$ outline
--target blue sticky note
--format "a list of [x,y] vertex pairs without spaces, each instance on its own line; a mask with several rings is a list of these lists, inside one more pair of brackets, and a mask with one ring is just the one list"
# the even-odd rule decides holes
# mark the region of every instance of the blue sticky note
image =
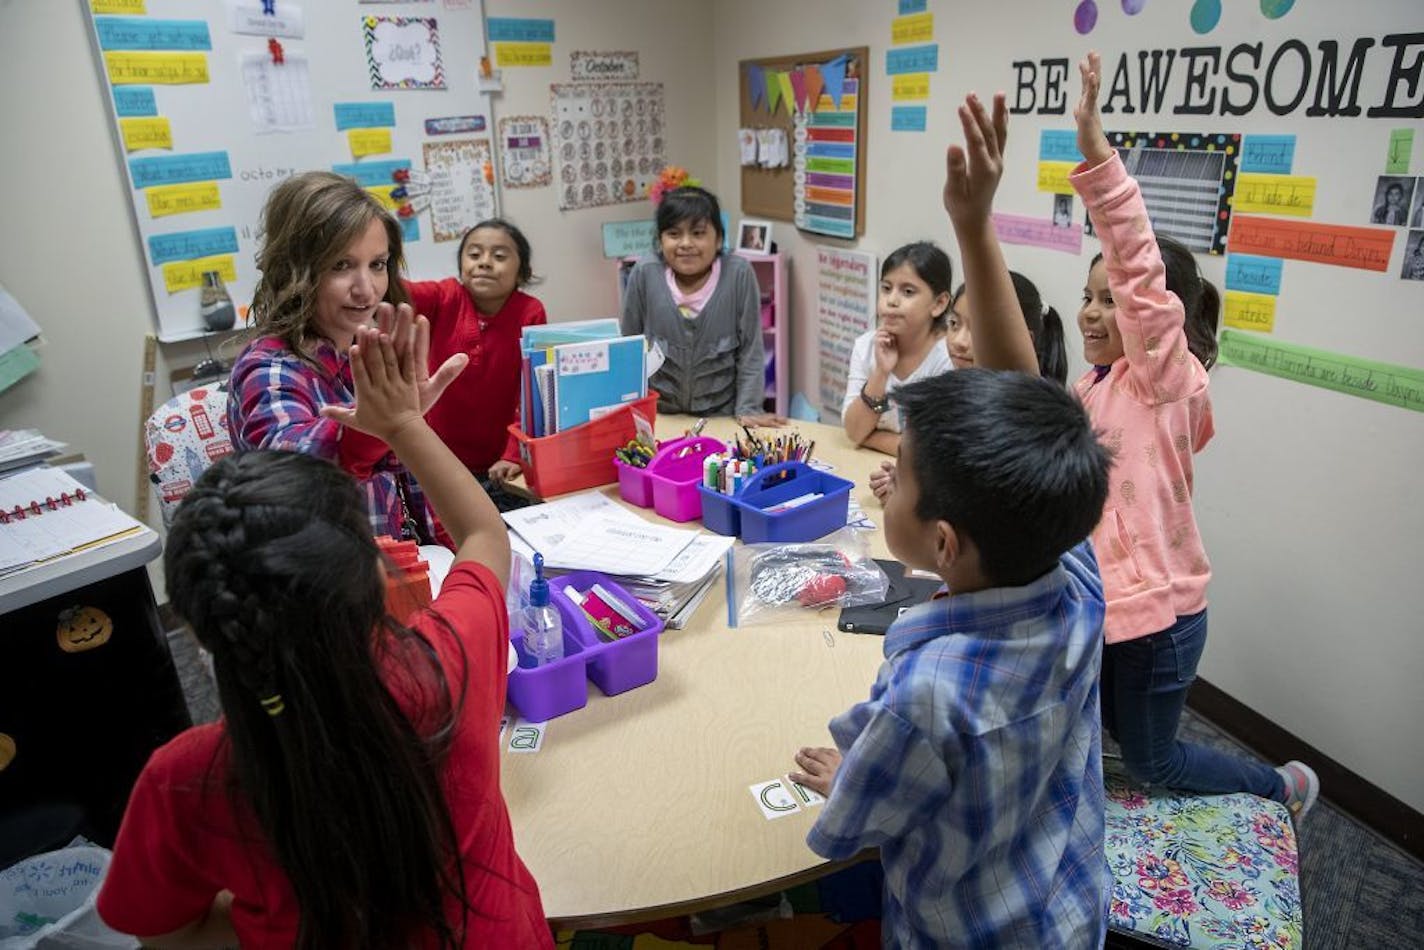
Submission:
[[1045,129],[1040,131],[1040,161],[1050,161],[1079,163],[1084,160],[1077,144],[1076,130]]
[[1276,174],[1290,174],[1292,167],[1296,136],[1292,134],[1286,135],[1247,135],[1243,140],[1239,171]]
[[927,0],[898,0],[898,14],[902,16],[909,14],[918,13],[926,11],[927,5]]
[[536,19],[494,17],[486,19],[488,42],[536,42],[551,43],[555,41],[554,21],[550,19]]
[[332,165],[332,171],[337,174],[351,177],[364,187],[370,187],[396,184],[391,174],[398,169],[408,169],[412,166],[410,160],[401,159],[373,162],[366,162]]
[[927,119],[927,106],[892,106],[891,127],[892,131],[925,131]]
[[420,240],[420,235],[419,222],[417,216],[412,216],[399,219],[402,231],[402,242],[408,243]]
[[101,16],[93,19],[101,50],[211,50],[211,43],[207,21],[201,20],[168,20],[143,17],[117,17]]
[[388,102],[348,102],[333,104],[337,131],[342,131],[353,128],[395,127],[394,103]]
[[230,226],[154,235],[148,236],[148,246],[152,264],[157,265],[177,260],[189,260],[218,254],[235,253],[239,250],[236,230]]
[[130,159],[129,165],[134,187],[141,189],[153,186],[232,178],[228,154],[224,151],[213,152],[147,157]]
[[1280,259],[1232,253],[1228,255],[1225,280],[1227,290],[1273,295],[1279,295],[1283,263]]
[[157,112],[154,92],[152,87],[124,85],[119,85],[112,88],[116,114],[120,117],[156,116]]
[[936,72],[938,68],[938,44],[928,44],[919,46],[889,49],[886,53],[886,73],[889,75]]

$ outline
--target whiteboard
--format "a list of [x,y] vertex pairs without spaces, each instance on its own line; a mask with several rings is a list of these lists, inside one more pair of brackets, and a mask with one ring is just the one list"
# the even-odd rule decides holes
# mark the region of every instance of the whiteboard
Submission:
[[[266,15],[261,0],[82,0],[120,162],[128,178],[135,231],[145,260],[158,337],[165,342],[196,338],[207,332],[199,310],[201,270],[218,268],[239,314],[253,297],[260,211],[272,186],[292,174],[322,168],[353,175],[366,187],[397,188],[390,174],[397,166],[430,171],[434,192],[392,199],[409,205],[404,249],[410,273],[428,278],[454,273],[457,229],[496,212],[492,156],[492,119],[488,95],[476,88],[485,44],[482,0],[341,3],[279,0]],[[352,148],[374,152],[356,159]]]

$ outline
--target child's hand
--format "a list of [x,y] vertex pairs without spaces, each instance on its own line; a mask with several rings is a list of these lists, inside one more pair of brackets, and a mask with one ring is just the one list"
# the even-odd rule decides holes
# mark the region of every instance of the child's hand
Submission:
[[745,414],[738,417],[739,424],[748,428],[760,427],[773,428],[781,428],[789,425],[789,420],[784,416],[768,413]]
[[873,355],[876,368],[884,375],[889,376],[898,364],[899,355],[896,336],[883,328],[876,331],[873,343]]
[[429,410],[448,386],[468,365],[469,357],[463,353],[457,353],[448,358],[433,376],[429,373],[429,323],[424,317],[417,318],[409,304],[391,305],[385,301],[377,305],[376,320],[379,331],[389,335],[399,358],[407,349],[412,353],[420,391],[422,415]]
[[383,333],[379,328],[365,327],[358,329],[350,353],[356,400],[355,406],[323,406],[320,411],[322,416],[381,439],[389,444],[392,436],[413,423],[421,422],[423,415],[413,341],[408,337],[412,333],[408,312],[397,316],[392,326],[393,334]]
[[522,473],[522,466],[518,463],[506,460],[498,460],[488,469],[488,478],[494,485],[500,485],[519,477]]
[[817,748],[802,748],[795,756],[796,763],[804,771],[792,772],[788,775],[792,780],[825,796],[829,796],[836,772],[842,761],[842,756],[836,749],[819,747]]
[[871,473],[869,477],[869,486],[875,496],[883,505],[888,496],[895,490],[896,476],[896,464],[889,461],[882,461],[879,468]]
[[1096,166],[1110,159],[1114,151],[1103,133],[1098,105],[1101,77],[1101,59],[1098,53],[1090,51],[1088,55],[1079,65],[1082,88],[1080,99],[1074,110],[1074,117],[1077,124],[1077,144],[1089,165]]
[[965,146],[951,145],[947,151],[947,175],[943,195],[944,205],[956,229],[984,225],[989,219],[994,195],[1003,172],[1003,152],[1007,137],[1007,112],[1004,93],[994,95],[992,119],[975,93],[971,93],[958,111],[965,138]]

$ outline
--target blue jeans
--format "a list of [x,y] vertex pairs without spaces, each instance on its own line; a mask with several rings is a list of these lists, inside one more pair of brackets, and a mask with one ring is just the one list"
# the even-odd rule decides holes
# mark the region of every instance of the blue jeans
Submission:
[[1285,783],[1273,767],[1177,739],[1179,720],[1207,638],[1207,611],[1179,618],[1173,626],[1154,634],[1105,646],[1102,664],[1101,695],[1103,726],[1119,744],[1128,773],[1141,782],[1201,793],[1249,792],[1268,799],[1285,800]]

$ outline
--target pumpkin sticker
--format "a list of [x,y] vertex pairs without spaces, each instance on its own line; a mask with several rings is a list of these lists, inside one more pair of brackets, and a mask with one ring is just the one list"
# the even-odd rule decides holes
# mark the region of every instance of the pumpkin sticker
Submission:
[[106,613],[96,607],[84,606],[74,606],[66,609],[60,613],[57,629],[57,641],[61,650],[68,653],[82,652],[99,647],[107,643],[113,631],[112,620]]

